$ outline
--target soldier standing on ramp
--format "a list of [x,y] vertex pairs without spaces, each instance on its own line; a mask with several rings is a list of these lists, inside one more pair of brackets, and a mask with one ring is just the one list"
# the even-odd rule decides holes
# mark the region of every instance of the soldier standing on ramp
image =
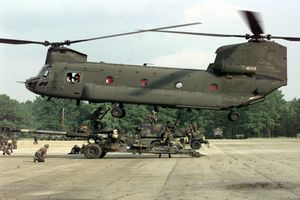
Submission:
[[33,160],[34,162],[38,161],[39,162],[45,162],[45,158],[47,154],[47,149],[50,147],[48,146],[50,145],[46,144],[38,150],[35,154]]

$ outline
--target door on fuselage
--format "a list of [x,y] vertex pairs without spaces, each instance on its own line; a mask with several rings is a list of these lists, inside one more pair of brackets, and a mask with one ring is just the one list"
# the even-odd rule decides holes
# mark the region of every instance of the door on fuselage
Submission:
[[65,75],[64,91],[64,95],[71,98],[78,98],[82,97],[83,86],[82,79],[82,73],[79,71],[67,71],[67,72]]

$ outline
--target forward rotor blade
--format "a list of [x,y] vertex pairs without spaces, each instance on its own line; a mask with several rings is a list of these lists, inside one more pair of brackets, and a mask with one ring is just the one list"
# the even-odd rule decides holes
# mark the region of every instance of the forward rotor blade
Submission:
[[26,40],[9,39],[5,38],[0,38],[0,43],[9,44],[17,45],[24,44],[38,44],[45,45],[45,46],[49,45],[49,43],[45,41],[45,42],[34,41]]
[[49,46],[49,45],[53,46],[57,46],[68,45],[81,42],[85,42],[95,40],[108,38],[122,36],[127,35],[140,33],[149,31],[158,30],[168,29],[181,27],[195,25],[202,24],[199,22],[195,22],[197,23],[190,23],[177,25],[162,27],[144,30],[135,31],[131,32],[110,35],[98,37],[86,39],[70,41],[71,40],[67,40],[63,42],[51,42],[51,43],[47,41],[42,42],[38,41],[22,40],[12,39],[4,38],[0,38],[0,43],[17,45],[26,44],[40,44],[45,46]]
[[238,35],[226,34],[222,34],[206,33],[190,32],[177,31],[173,31],[157,30],[151,30],[154,32],[172,33],[179,34],[197,35],[202,36],[206,36],[221,37],[239,37],[244,38],[247,36],[245,35]]
[[246,11],[242,10],[240,12],[244,19],[246,20],[247,24],[251,30],[251,32],[255,35],[259,35],[264,33],[264,32],[261,25],[261,20],[259,20],[259,13],[254,12],[250,11]]
[[176,25],[163,27],[156,28],[150,29],[140,30],[131,32],[116,34],[111,35],[103,36],[93,38],[78,40],[68,41],[67,40],[65,44],[72,44],[81,42],[85,42],[95,40],[109,38],[121,36],[134,34],[146,32],[158,30],[168,29],[181,27],[195,25],[202,24],[199,22],[195,22],[197,23],[192,23]]
[[271,36],[272,39],[282,39],[290,41],[300,41],[300,37],[292,37],[278,36]]

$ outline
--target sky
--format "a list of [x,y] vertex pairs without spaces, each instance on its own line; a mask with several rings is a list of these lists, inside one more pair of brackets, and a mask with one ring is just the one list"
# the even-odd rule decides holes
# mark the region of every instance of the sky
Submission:
[[[12,0],[0,2],[0,38],[7,38],[40,41],[58,41],[83,39],[113,34],[186,23],[201,22],[201,25],[178,28],[173,30],[216,33],[237,34],[251,33],[239,14],[237,10],[248,10],[260,12],[265,33],[281,36],[300,36],[300,1],[296,0],[279,1],[269,0],[165,0],[158,1],[150,0],[53,0]],[[71,48],[88,55],[88,61],[98,62],[102,61],[112,63],[135,64],[149,63],[158,66],[199,69],[206,69],[209,63],[214,61],[216,49],[221,46],[237,43],[246,42],[243,38],[220,38],[158,33],[150,32],[71,45]],[[12,45],[0,44],[0,94],[8,94],[11,98],[22,102],[35,99],[36,95],[27,90],[24,84],[18,83],[36,75],[45,62],[47,47],[40,45]],[[287,47],[288,51],[288,85],[282,88],[285,100],[290,100],[300,97],[299,81],[300,77],[300,69],[299,65],[300,59],[300,42],[291,42],[277,39],[277,42]]]

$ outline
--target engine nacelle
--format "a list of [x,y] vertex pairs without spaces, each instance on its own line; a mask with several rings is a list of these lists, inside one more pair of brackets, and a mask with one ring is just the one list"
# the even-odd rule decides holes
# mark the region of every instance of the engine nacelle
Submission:
[[224,62],[218,63],[214,67],[213,69],[215,73],[216,73],[219,75],[231,74],[248,75],[255,75],[256,73],[256,66],[237,65],[236,65],[233,63],[227,63],[225,60]]
[[287,70],[286,47],[274,42],[266,41],[248,41],[250,42],[243,43],[224,46],[217,49],[216,54],[217,54],[214,62],[210,67],[209,65],[209,70],[218,75],[224,75],[228,74],[237,75],[244,75],[269,77],[270,80],[280,80],[286,83],[287,79]]

